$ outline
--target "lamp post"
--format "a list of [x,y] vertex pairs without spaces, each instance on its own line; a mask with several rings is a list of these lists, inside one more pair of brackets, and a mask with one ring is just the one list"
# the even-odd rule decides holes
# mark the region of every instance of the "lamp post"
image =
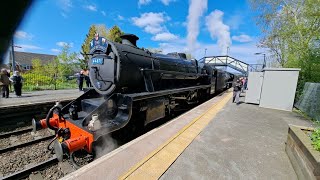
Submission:
[[14,47],[21,48],[22,48],[22,47],[14,45],[13,40],[12,38],[12,42],[11,46],[12,50],[11,48],[12,57],[11,55],[12,59],[12,71],[14,72],[16,69],[15,61],[14,54]]
[[206,49],[205,47],[205,51],[204,56],[206,56],[207,47]]
[[259,53],[255,53],[255,55],[263,55],[264,57],[264,61],[263,68],[265,68],[266,64],[266,54],[261,52]]

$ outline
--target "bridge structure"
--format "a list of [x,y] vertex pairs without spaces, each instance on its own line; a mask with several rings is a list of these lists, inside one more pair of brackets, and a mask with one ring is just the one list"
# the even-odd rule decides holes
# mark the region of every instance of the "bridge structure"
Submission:
[[225,68],[229,67],[237,71],[243,75],[246,76],[248,75],[248,72],[257,71],[262,71],[262,69],[266,66],[263,64],[249,64],[230,56],[208,56],[201,58],[199,61],[210,65],[216,68],[219,67],[225,67]]

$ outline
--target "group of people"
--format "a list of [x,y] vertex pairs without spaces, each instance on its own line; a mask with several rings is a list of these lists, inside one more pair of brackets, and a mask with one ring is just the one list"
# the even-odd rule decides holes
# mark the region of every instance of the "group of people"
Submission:
[[92,87],[91,82],[89,76],[89,71],[87,70],[81,70],[79,74],[77,75],[77,79],[79,90],[79,91],[83,91],[83,84],[84,80],[85,80],[87,87]]
[[21,97],[22,91],[22,87],[23,79],[19,72],[20,71],[15,71],[13,75],[10,78],[10,71],[6,70],[8,69],[2,68],[0,74],[0,86],[2,93],[2,98],[9,98],[9,87],[12,83],[13,84],[14,90],[17,97]]
[[244,92],[244,90],[247,90],[247,79],[246,77],[242,77],[238,79],[237,80],[233,85],[233,102],[234,102],[238,105],[240,104],[240,100],[239,102],[241,92]]

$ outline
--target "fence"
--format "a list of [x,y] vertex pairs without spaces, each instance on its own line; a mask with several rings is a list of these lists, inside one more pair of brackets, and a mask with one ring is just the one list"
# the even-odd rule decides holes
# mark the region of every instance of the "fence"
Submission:
[[318,121],[320,121],[320,83],[311,83],[307,82],[309,83],[305,83],[304,89],[301,96],[300,96],[299,100],[295,103],[295,107],[307,114],[310,117]]
[[76,78],[61,77],[57,77],[57,76],[52,77],[44,75],[32,73],[23,73],[22,76],[24,80],[23,86],[23,90],[25,91],[44,90],[51,90],[64,89],[68,89],[77,88],[77,83]]

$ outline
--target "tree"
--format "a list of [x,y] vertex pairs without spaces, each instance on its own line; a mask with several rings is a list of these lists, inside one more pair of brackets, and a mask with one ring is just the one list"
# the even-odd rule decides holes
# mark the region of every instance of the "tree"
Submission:
[[250,0],[253,9],[256,10],[258,14],[257,19],[257,23],[260,27],[263,34],[261,41],[261,47],[269,48],[273,56],[282,67],[288,67],[301,68],[298,86],[298,91],[301,91],[304,85],[304,82],[320,82],[320,78],[319,74],[320,70],[320,64],[319,59],[320,50],[319,46],[320,42],[320,0],[307,0]]
[[88,33],[86,36],[86,37],[81,47],[81,52],[80,52],[83,57],[83,59],[79,59],[80,64],[80,68],[83,69],[87,69],[87,65],[89,58],[88,53],[89,55],[90,49],[90,43],[93,38],[94,38],[97,31],[96,27],[95,25],[91,25]]
[[96,29],[96,31],[99,35],[103,37],[107,37],[108,33],[108,31],[105,25],[103,24],[96,24],[98,25],[94,25]]
[[119,27],[115,25],[115,26],[112,27],[109,31],[107,35],[107,39],[108,39],[115,42],[121,43],[121,39],[120,36],[124,34]]
[[184,53],[186,54],[186,58],[189,60],[193,59],[195,58],[191,55],[193,54],[188,53]]
[[77,57],[77,53],[73,52],[70,52],[70,45],[65,45],[62,49],[61,51],[55,59],[46,65],[44,66],[45,74],[51,78],[51,84],[54,84],[55,88],[56,90],[57,88],[57,82],[62,82],[66,81],[66,77],[72,74],[76,66]]

